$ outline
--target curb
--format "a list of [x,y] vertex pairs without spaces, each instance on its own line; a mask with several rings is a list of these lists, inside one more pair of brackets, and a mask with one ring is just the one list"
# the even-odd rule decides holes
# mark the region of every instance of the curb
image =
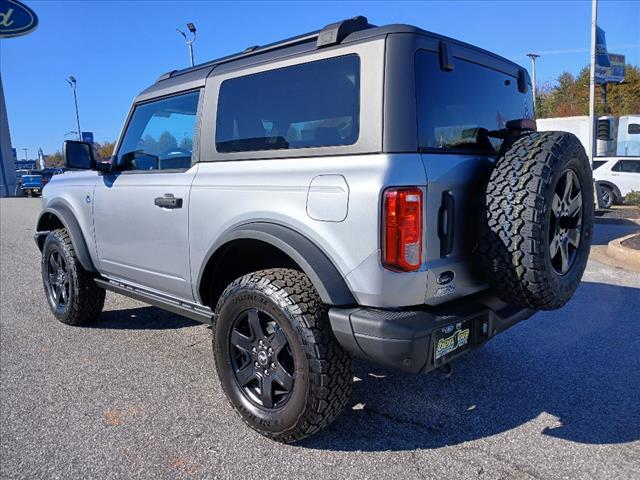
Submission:
[[638,234],[636,233],[615,239],[609,242],[606,249],[606,254],[611,257],[628,265],[637,269],[640,269],[640,250],[637,250],[622,246],[621,242]]

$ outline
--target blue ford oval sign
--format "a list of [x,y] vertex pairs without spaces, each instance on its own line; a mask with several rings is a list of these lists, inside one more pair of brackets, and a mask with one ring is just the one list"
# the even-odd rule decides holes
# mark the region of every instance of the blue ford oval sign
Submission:
[[5,38],[28,34],[37,27],[38,21],[36,14],[27,6],[16,0],[0,0],[0,38]]

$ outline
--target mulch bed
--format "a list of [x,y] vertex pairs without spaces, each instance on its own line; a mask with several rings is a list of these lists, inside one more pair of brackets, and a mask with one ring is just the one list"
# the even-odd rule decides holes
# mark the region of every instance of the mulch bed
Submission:
[[640,234],[637,234],[621,242],[621,245],[627,248],[635,249],[636,250],[640,250]]

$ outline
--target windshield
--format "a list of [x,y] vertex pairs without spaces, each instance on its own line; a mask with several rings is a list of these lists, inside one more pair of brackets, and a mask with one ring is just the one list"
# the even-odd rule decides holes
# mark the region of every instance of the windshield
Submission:
[[530,89],[527,93],[519,93],[517,78],[491,68],[456,58],[453,70],[445,71],[440,68],[438,53],[421,50],[416,55],[416,89],[418,116],[419,144],[422,151],[465,152],[495,154],[502,144],[501,133],[505,129],[507,121],[533,118]]

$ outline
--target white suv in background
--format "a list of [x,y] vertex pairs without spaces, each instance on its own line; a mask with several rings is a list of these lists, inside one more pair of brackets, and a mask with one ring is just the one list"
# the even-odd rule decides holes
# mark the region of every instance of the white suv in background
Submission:
[[632,191],[640,191],[640,157],[604,157],[594,160],[594,170],[593,174],[594,180],[599,181],[605,208],[609,208],[613,205],[621,202],[626,195]]

